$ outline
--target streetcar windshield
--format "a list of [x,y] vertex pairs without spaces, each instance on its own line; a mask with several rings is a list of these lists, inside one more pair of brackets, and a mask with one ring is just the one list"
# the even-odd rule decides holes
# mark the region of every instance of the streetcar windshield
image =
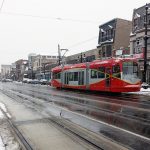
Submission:
[[123,62],[122,77],[122,79],[126,80],[130,82],[135,82],[139,80],[138,77],[138,64],[135,62],[131,62],[133,61],[129,62]]

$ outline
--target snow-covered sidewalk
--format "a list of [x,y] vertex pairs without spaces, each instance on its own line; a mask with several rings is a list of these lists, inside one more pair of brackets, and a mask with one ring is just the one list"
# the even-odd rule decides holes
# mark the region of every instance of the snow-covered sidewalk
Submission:
[[138,92],[131,92],[131,93],[144,95],[150,96],[150,88],[144,89],[145,88],[140,88],[142,89]]
[[19,144],[18,143],[14,137],[12,133],[9,125],[4,114],[3,115],[3,110],[10,119],[11,117],[9,113],[8,113],[6,108],[4,104],[2,103],[0,103],[0,150],[20,150]]

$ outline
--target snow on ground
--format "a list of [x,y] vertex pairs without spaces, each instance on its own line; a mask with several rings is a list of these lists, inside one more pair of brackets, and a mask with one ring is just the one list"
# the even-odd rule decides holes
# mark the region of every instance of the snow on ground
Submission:
[[150,96],[150,88],[145,89],[141,88],[142,89],[138,92],[131,92],[131,93],[144,95]]
[[0,109],[2,109],[6,114],[8,118],[11,118],[11,115],[8,113],[6,108],[4,104],[2,103],[0,103]]
[[0,137],[0,150],[5,150],[4,144],[3,144],[1,136]]
[[4,115],[0,109],[0,119],[3,119],[4,117]]
[[4,104],[2,103],[0,103],[0,108],[5,112],[7,112],[7,110]]
[[14,136],[11,131],[5,116],[2,111],[3,110],[10,119],[11,117],[9,113],[8,113],[6,108],[4,104],[2,103],[0,103],[0,150],[20,150],[20,147],[18,143],[14,137]]

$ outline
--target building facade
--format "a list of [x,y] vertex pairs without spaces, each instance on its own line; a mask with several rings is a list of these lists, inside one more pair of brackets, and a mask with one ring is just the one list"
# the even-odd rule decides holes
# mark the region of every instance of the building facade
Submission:
[[91,50],[90,50],[80,53],[72,55],[69,56],[65,58],[65,63],[70,64],[74,64],[84,62],[90,62],[94,60],[98,59],[98,54],[97,49],[93,49]]
[[[139,75],[141,79],[143,78],[144,64],[144,59],[145,41],[144,39],[145,35],[145,21],[146,19],[145,6],[143,6],[139,8],[133,10],[132,23],[132,31],[130,35],[130,46],[131,54],[132,54],[138,59],[139,65]],[[147,82],[150,83],[150,38],[147,38],[147,75]],[[147,31],[148,37],[149,37],[150,37],[150,17],[150,12],[148,12],[147,19]],[[149,9],[150,7],[150,2],[148,5]]]
[[29,69],[33,68],[33,64],[34,60],[37,55],[34,53],[30,53],[28,56],[28,65]]
[[[98,46],[97,46],[99,54],[99,58],[101,59],[105,59],[109,57],[115,57],[116,55],[120,55],[129,54],[130,52],[129,48],[130,40],[130,34],[132,26],[132,25],[131,21],[126,20],[117,18],[114,19],[109,21],[99,26],[99,33]],[[119,49],[119,54],[118,52]]]
[[23,78],[25,72],[28,67],[28,60],[26,60],[20,59],[15,62],[16,67],[15,72],[16,70],[15,74],[16,80],[20,80],[20,82]]
[[58,56],[44,55],[37,55],[34,57],[33,64],[33,71],[36,71],[34,72],[39,73],[43,71],[44,69],[45,71],[46,65],[50,64],[57,63],[58,59]]
[[1,65],[1,78],[10,78],[11,69],[11,65]]

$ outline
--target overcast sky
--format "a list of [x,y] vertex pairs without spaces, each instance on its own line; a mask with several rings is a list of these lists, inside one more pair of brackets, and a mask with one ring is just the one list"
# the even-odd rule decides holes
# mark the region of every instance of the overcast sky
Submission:
[[[19,59],[27,59],[28,54],[31,53],[51,55],[57,55],[58,44],[60,44],[60,48],[64,48],[69,49],[68,55],[86,51],[92,49],[96,47],[98,43],[98,39],[99,25],[104,23],[114,18],[120,18],[124,19],[131,20],[132,18],[133,9],[140,7],[146,4],[149,0],[4,0],[4,3],[0,13],[0,64],[10,64],[14,62]],[[1,5],[3,0],[0,0]]]

